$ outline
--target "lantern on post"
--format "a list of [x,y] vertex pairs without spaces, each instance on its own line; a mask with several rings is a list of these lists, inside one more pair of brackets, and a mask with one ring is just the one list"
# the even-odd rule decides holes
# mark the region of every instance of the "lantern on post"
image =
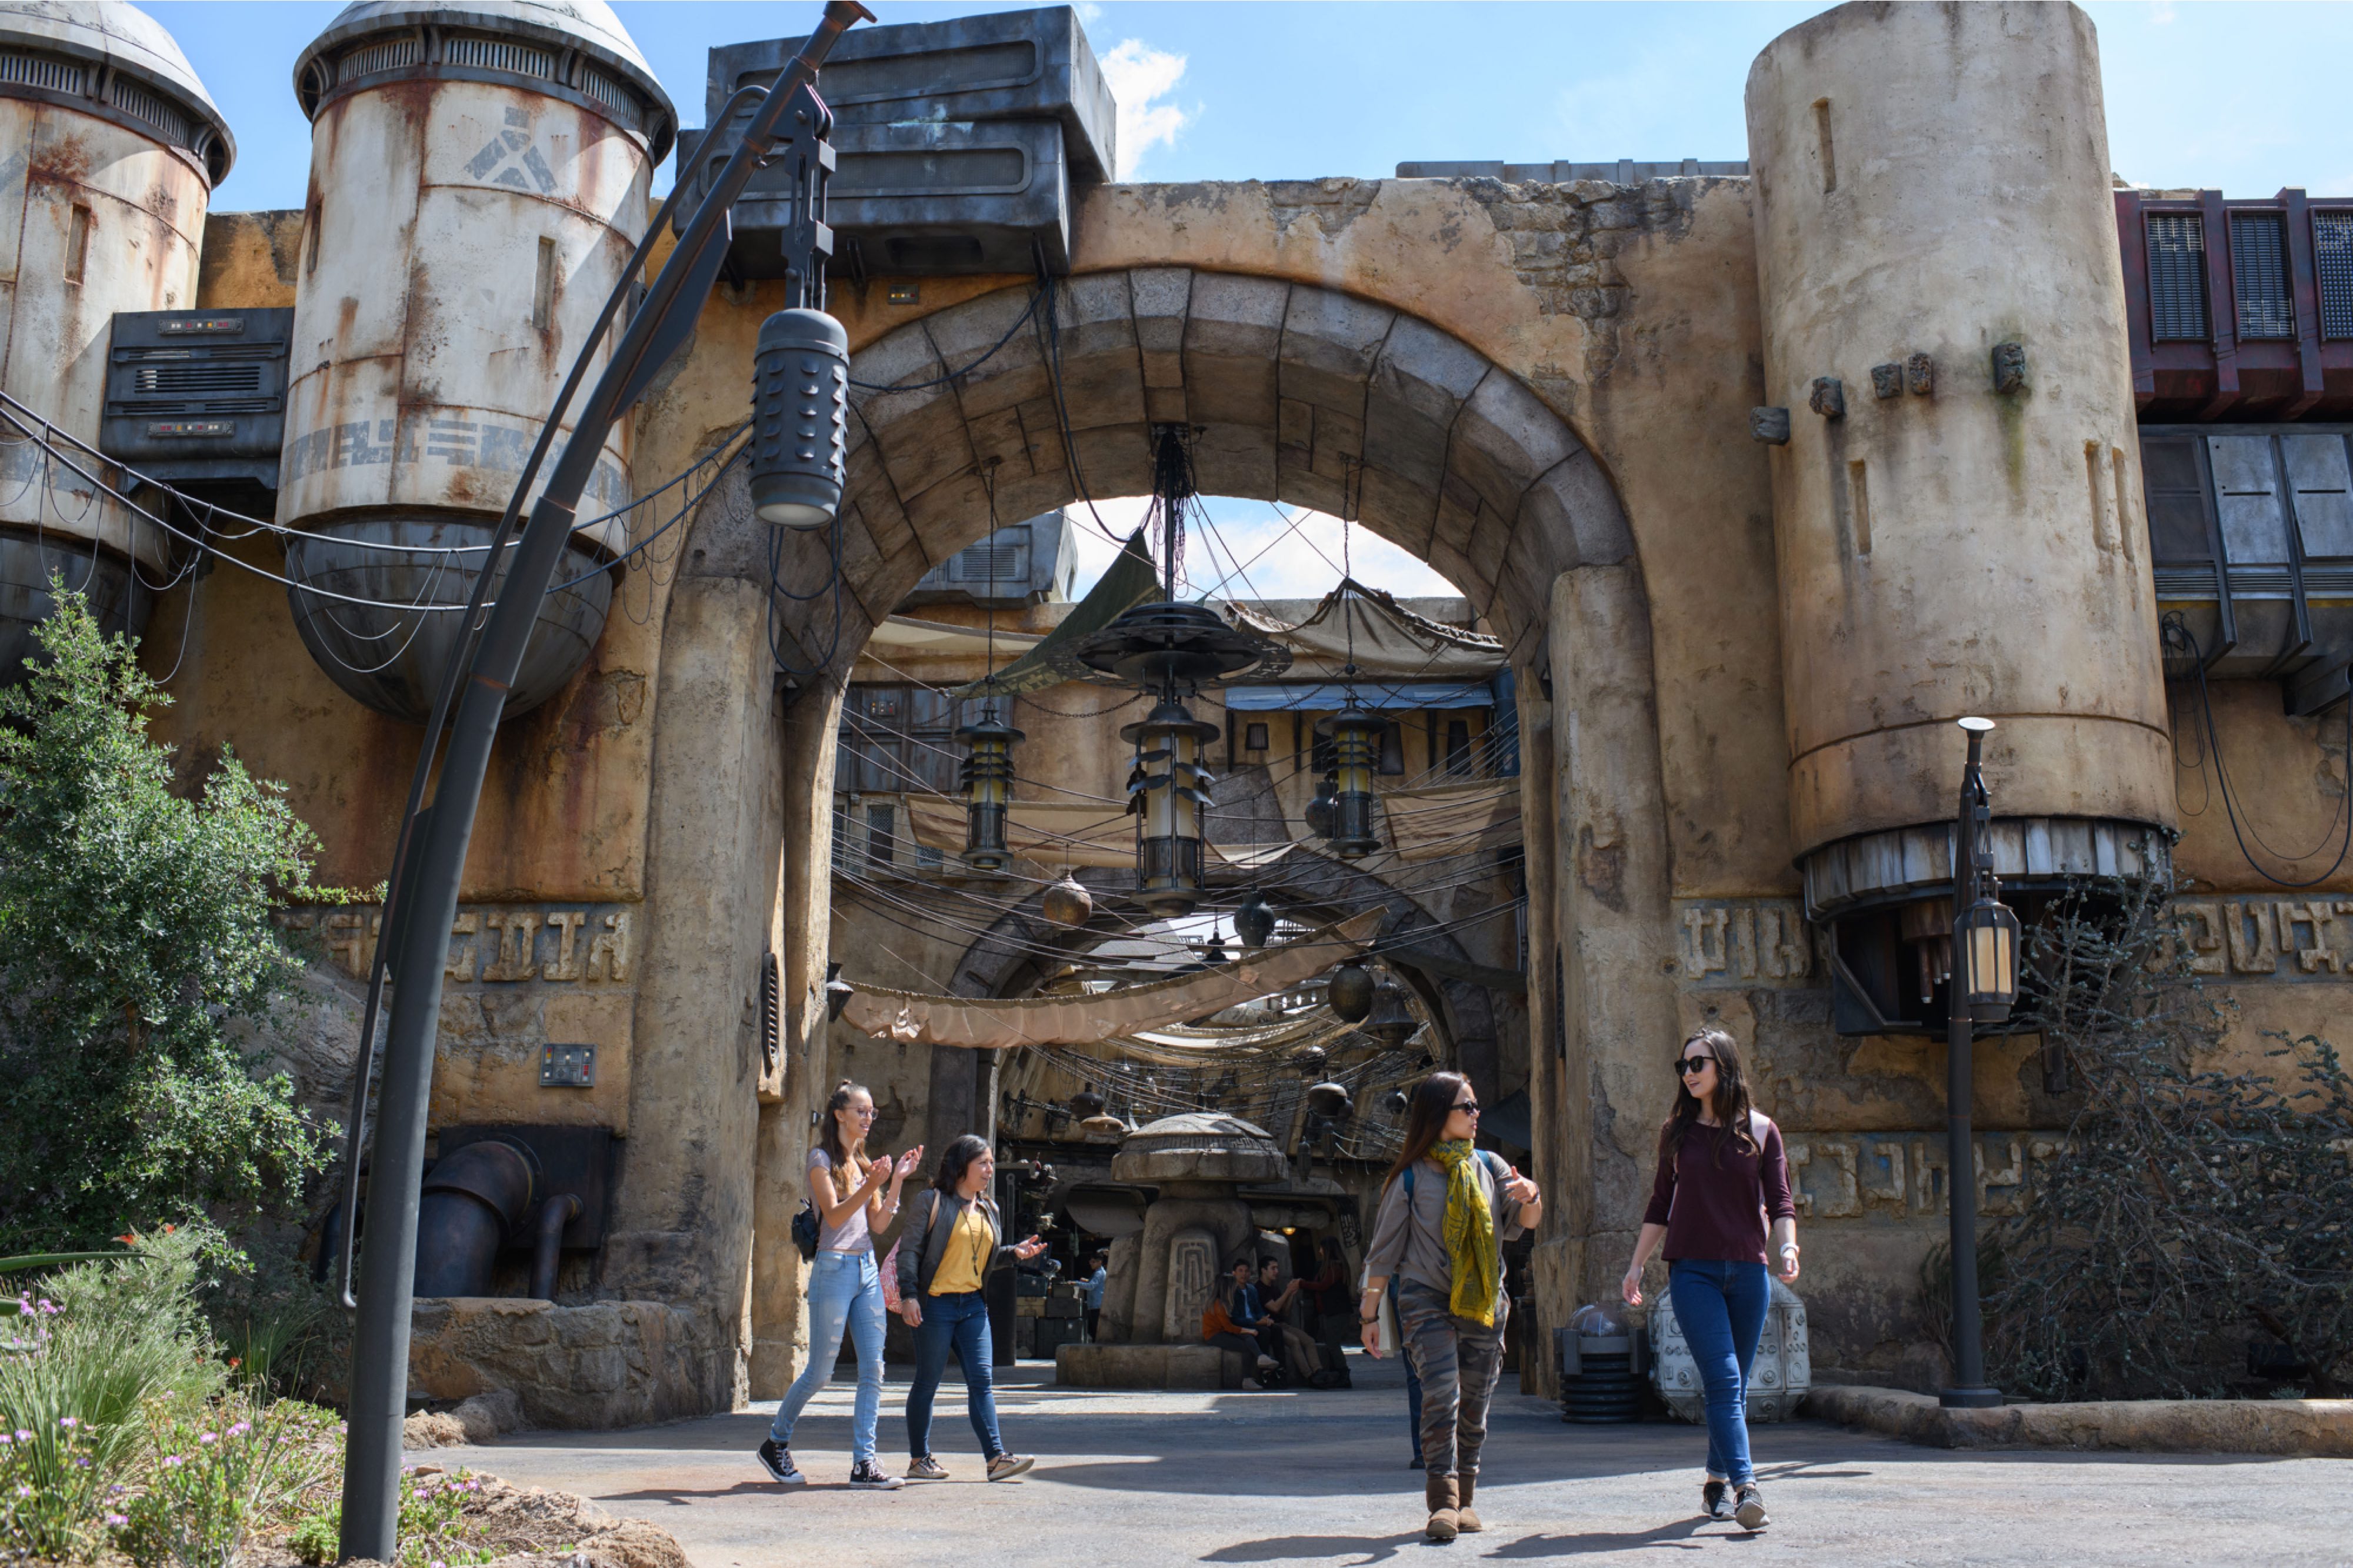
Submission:
[[1957,979],[1964,988],[1966,1005],[1973,1021],[1983,1025],[2007,1022],[2019,991],[2018,959],[2021,925],[2014,912],[1996,899],[1981,894],[1960,916],[1957,943],[1967,970]]
[[1221,733],[1217,726],[1195,720],[1170,690],[1145,721],[1123,727],[1122,737],[1135,746],[1134,766],[1129,785],[1130,809],[1138,818],[1137,859],[1140,902],[1155,916],[1170,917],[1187,914],[1200,900],[1203,873],[1202,814],[1210,800],[1205,787],[1213,778],[1200,762],[1202,744]]
[[1327,721],[1334,747],[1335,767],[1329,778],[1331,788],[1330,825],[1324,835],[1337,855],[1356,858],[1381,847],[1373,826],[1375,775],[1385,723],[1381,719],[1352,705]]
[[1000,721],[994,700],[986,704],[978,721],[960,728],[955,734],[967,748],[962,769],[967,812],[966,863],[977,870],[993,872],[1003,869],[1012,858],[1006,842],[1006,825],[1011,801],[1013,773],[1010,746],[1025,737],[1022,731]]

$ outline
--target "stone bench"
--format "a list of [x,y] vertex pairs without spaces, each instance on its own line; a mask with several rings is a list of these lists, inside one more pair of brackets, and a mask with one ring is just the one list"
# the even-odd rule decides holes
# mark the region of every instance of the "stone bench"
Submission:
[[1254,1359],[1239,1352],[1206,1344],[1118,1344],[1076,1343],[1060,1346],[1055,1355],[1057,1385],[1074,1388],[1197,1390],[1238,1389],[1253,1369]]

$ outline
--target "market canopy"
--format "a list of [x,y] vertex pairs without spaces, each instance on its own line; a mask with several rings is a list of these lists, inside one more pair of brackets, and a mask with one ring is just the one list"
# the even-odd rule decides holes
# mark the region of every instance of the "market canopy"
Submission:
[[1426,617],[1408,609],[1390,594],[1345,578],[1303,621],[1288,625],[1244,604],[1229,603],[1221,606],[1228,621],[1290,649],[1292,675],[1329,682],[1339,679],[1351,659],[1369,681],[1440,681],[1484,683],[1507,662],[1499,639]]

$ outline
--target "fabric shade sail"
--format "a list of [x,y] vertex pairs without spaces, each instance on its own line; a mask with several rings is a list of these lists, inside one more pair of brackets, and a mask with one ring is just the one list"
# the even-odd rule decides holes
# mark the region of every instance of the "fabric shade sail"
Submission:
[[1243,605],[1227,604],[1222,607],[1230,623],[1263,636],[1293,651],[1293,674],[1322,680],[1336,680],[1352,658],[1362,676],[1377,680],[1486,682],[1506,661],[1498,639],[1421,616],[1398,603],[1392,595],[1350,579],[1333,589],[1303,621],[1285,625]]
[[1381,821],[1387,844],[1399,858],[1411,861],[1512,847],[1521,842],[1522,829],[1518,778],[1380,794]]
[[871,1036],[898,1042],[992,1049],[1034,1045],[1081,1045],[1166,1027],[1292,989],[1369,945],[1388,911],[1377,908],[1308,932],[1283,945],[1194,973],[1112,991],[1076,995],[995,1000],[958,998],[869,986],[857,982],[841,1015],[853,1026]]

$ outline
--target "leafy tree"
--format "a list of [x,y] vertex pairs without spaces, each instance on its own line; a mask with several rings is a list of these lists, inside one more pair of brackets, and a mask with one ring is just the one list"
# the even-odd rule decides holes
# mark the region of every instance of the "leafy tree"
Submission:
[[58,613],[35,633],[47,655],[15,689],[0,690],[0,1251],[91,1244],[132,1227],[206,1211],[231,1224],[283,1207],[323,1161],[322,1130],[295,1104],[285,1075],[257,1079],[258,1058],[236,1041],[233,1024],[264,1024],[301,966],[271,920],[280,900],[323,895],[310,881],[316,839],[283,802],[281,786],[253,779],[227,752],[198,788],[175,791],[171,751],[147,735],[143,714],[170,700],[138,667],[130,639],[103,637],[83,598],[52,583]]

